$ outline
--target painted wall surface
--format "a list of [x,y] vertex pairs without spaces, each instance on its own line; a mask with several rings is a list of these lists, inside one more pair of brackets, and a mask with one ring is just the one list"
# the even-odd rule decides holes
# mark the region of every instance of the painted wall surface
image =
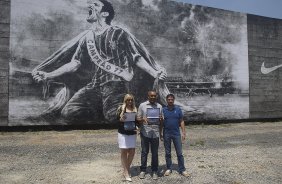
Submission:
[[8,98],[8,90],[9,58],[9,52],[10,22],[10,1],[0,1],[0,53],[0,86],[1,84],[0,91],[0,126],[7,126],[8,124],[8,108],[9,103]]
[[281,80],[282,72],[281,68],[282,60],[282,21],[277,19],[271,19],[263,17],[248,15],[248,29],[249,59],[250,83],[250,118],[281,118],[282,114],[282,101],[281,86],[282,82]]
[[[26,125],[95,124],[115,122],[115,111],[123,99],[124,93],[131,93],[135,96],[137,105],[146,100],[147,91],[153,89],[159,90],[160,103],[165,104],[164,99],[165,95],[170,92],[175,94],[177,103],[182,107],[186,121],[218,120],[279,117],[279,87],[279,69],[269,74],[262,74],[261,65],[265,60],[265,67],[271,67],[272,61],[279,66],[281,43],[281,20],[253,16],[240,13],[169,1],[126,1],[122,0],[110,1],[115,11],[115,16],[109,28],[101,34],[93,36],[93,27],[86,19],[95,15],[86,0],[71,1],[67,0],[12,0],[7,3],[11,11],[8,43],[1,44],[1,49],[4,45],[9,45],[9,91],[9,95],[6,99],[7,105],[1,105],[1,117],[8,117],[9,121],[0,125],[7,126]],[[45,76],[76,60],[80,63],[78,69],[49,80],[43,80]],[[167,74],[166,80],[157,80],[154,74],[158,72]],[[274,106],[260,107],[266,102],[274,101],[273,98],[278,98]],[[136,63],[141,59],[146,63],[140,66]],[[3,73],[3,77],[8,81],[8,76]],[[268,90],[264,90],[264,86],[268,86]],[[266,32],[266,27],[271,30]]]

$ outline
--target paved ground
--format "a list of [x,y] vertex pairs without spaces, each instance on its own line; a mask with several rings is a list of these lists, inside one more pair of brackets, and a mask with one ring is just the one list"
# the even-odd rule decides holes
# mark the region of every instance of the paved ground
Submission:
[[[274,123],[247,123],[212,125],[199,125],[187,126],[187,132],[188,138],[183,147],[187,169],[192,175],[190,178],[185,178],[179,175],[175,170],[171,176],[167,177],[162,176],[162,172],[165,168],[164,151],[163,145],[160,146],[160,177],[157,181],[153,181],[148,173],[143,181],[138,178],[140,159],[140,139],[138,139],[136,154],[131,171],[133,178],[133,183],[182,183],[205,184],[275,184],[282,183],[282,122],[276,122]],[[117,134],[115,130],[73,130],[71,131],[41,131],[19,132],[0,132],[0,183],[11,184],[17,183],[56,184],[60,183],[73,184],[106,183],[123,183],[121,175],[120,156],[116,141]],[[175,154],[173,154],[173,161],[176,162]],[[173,169],[177,169],[176,164]]]

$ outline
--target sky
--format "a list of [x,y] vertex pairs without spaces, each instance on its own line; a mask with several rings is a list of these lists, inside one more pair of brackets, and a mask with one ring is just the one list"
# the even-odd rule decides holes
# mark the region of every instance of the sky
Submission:
[[274,18],[282,19],[282,0],[175,0],[178,1],[196,5],[199,5],[228,10],[245,13],[257,15]]

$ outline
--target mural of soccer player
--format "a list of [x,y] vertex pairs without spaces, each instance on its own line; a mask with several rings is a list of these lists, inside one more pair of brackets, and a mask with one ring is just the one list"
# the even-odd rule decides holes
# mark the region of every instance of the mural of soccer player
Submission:
[[169,92],[164,83],[167,74],[165,69],[154,60],[142,43],[129,32],[122,28],[110,24],[115,15],[114,9],[111,3],[105,0],[90,0],[88,3],[89,15],[86,20],[93,25],[90,29],[85,31],[65,44],[56,52],[35,68],[32,73],[34,81],[43,83],[46,97],[50,86],[53,82],[65,84],[64,86],[57,94],[53,102],[45,112],[41,116],[58,116],[63,117],[69,122],[97,121],[102,119],[111,122],[116,118],[115,113],[118,106],[125,94],[130,93],[135,94],[137,104],[146,98],[146,91],[154,89],[159,92],[160,102],[165,103],[165,97]]

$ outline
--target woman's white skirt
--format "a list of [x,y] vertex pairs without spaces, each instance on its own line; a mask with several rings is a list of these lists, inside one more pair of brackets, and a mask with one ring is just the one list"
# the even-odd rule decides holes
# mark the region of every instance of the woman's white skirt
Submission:
[[135,148],[136,146],[136,134],[132,135],[127,135],[118,133],[118,140],[119,148],[125,148],[123,149],[131,148]]

